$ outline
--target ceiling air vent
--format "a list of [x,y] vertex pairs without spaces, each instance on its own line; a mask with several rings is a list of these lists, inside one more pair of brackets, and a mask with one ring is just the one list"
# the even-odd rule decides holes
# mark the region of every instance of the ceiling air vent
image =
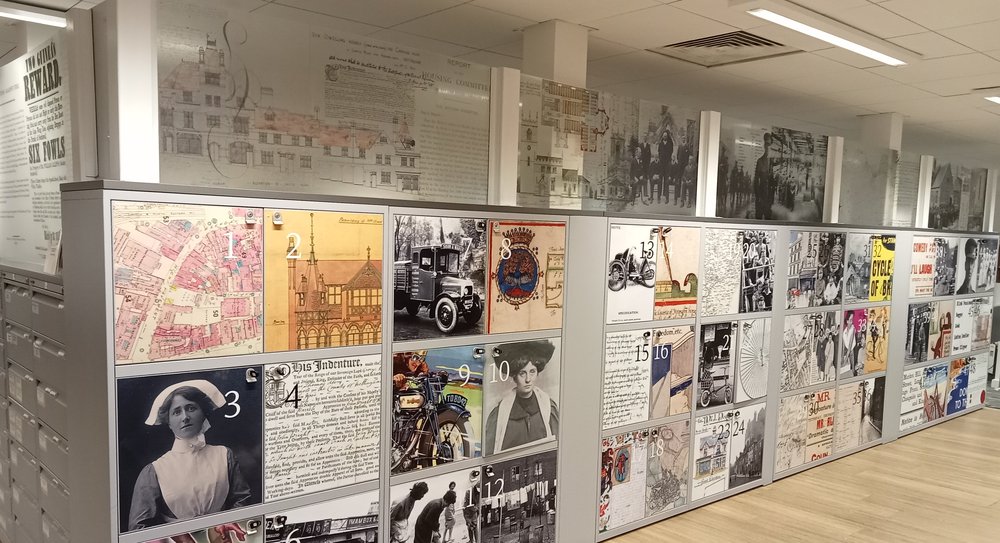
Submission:
[[737,31],[663,46],[649,50],[655,53],[708,67],[716,66],[762,59],[798,52],[798,49],[743,31]]

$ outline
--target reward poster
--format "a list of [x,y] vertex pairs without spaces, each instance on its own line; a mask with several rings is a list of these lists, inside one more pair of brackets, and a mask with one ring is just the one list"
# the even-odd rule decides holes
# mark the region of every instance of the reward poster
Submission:
[[511,332],[560,328],[562,323],[565,247],[565,222],[508,221],[489,221],[490,242],[488,311],[489,317],[487,333]]
[[868,300],[873,302],[891,300],[896,239],[895,235],[876,235],[871,237],[872,254],[871,269],[868,293]]

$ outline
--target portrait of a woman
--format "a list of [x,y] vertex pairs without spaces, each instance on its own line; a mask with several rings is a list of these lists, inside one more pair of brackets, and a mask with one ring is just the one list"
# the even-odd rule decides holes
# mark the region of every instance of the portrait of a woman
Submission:
[[153,402],[145,425],[167,427],[173,435],[172,447],[142,469],[135,483],[129,512],[128,527],[130,531],[206,515],[251,504],[251,491],[232,450],[224,446],[207,444],[205,436],[211,427],[208,416],[227,404],[222,392],[208,380],[199,379],[180,382],[163,389]]
[[508,386],[512,380],[514,386],[504,391],[498,403],[489,413],[484,434],[484,454],[493,454],[530,444],[555,438],[558,434],[558,370],[553,377],[555,384],[549,392],[540,387],[541,373],[550,365],[556,346],[548,339],[498,345],[493,364],[500,367],[501,378],[505,375],[504,366],[509,367],[509,380],[498,382],[498,386]]

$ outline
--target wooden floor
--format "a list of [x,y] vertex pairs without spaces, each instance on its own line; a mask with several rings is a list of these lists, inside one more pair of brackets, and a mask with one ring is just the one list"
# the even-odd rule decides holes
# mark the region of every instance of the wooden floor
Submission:
[[900,439],[892,443],[876,447],[692,511],[610,540],[615,543],[800,542],[928,542],[959,541],[966,543],[1000,541],[1000,409],[983,409]]

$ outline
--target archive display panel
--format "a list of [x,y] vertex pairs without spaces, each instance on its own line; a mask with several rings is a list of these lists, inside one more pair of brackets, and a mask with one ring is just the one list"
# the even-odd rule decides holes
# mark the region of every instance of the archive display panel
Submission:
[[[188,195],[128,189],[88,192],[103,210],[82,227],[104,233],[101,283],[109,315],[94,327],[107,337],[106,359],[90,361],[106,368],[111,478],[108,494],[118,513],[108,527],[114,540],[130,543],[187,535],[197,541],[227,537],[267,542],[310,537],[360,538],[364,542],[437,524],[435,534],[479,534],[523,516],[519,530],[540,541],[555,539],[557,451],[562,360],[561,339],[566,219],[483,209],[476,219],[433,209],[399,210],[382,204],[287,201],[247,196]],[[403,514],[394,489],[419,481],[448,479],[433,506],[444,506],[434,517],[427,501]],[[459,474],[471,492],[451,499],[448,486]],[[78,459],[101,448],[91,442]],[[434,424],[435,440],[425,440],[429,424]]]

